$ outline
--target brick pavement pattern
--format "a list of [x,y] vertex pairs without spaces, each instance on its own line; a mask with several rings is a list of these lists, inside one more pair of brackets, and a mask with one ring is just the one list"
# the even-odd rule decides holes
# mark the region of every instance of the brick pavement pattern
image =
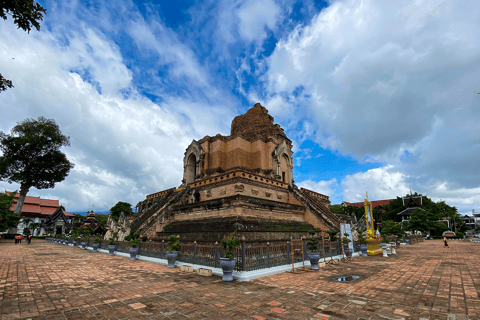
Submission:
[[[245,282],[222,282],[219,277],[202,277],[192,273],[181,273],[178,268],[170,269],[163,265],[140,261],[131,261],[123,257],[91,252],[34,239],[31,245],[23,244],[14,245],[13,240],[0,240],[0,319],[7,319],[252,319],[443,319],[447,320],[480,319],[480,265],[479,244],[456,241],[449,241],[450,248],[443,248],[443,241],[429,241],[399,248],[396,256],[356,257],[353,262],[323,267],[319,272],[285,273]],[[349,283],[336,283],[330,277],[350,274],[362,275],[362,279]]]

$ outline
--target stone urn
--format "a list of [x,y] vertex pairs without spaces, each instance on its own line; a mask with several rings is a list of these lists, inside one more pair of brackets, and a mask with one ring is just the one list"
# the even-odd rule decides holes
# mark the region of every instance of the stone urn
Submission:
[[139,248],[130,248],[129,250],[130,256],[130,260],[137,260],[137,256],[139,252]]
[[319,270],[318,263],[320,259],[320,253],[314,252],[312,253],[308,253],[308,257],[310,261],[311,266],[311,270]]
[[108,245],[109,256],[110,255],[114,255],[114,254],[116,247],[115,245]]
[[367,256],[367,254],[368,246],[365,244],[361,244],[360,247],[361,255],[363,256]]
[[98,243],[94,243],[92,244],[93,252],[98,252],[98,250],[100,246],[100,244]]
[[223,273],[222,281],[233,281],[233,271],[235,267],[236,261],[235,259],[224,258],[220,258],[220,265],[222,269]]
[[80,244],[83,250],[84,249],[85,250],[87,246],[88,243],[85,241],[81,242]]
[[174,252],[168,252],[166,253],[167,261],[168,261],[167,268],[175,268],[175,263],[178,257],[178,252],[176,251],[172,251]]

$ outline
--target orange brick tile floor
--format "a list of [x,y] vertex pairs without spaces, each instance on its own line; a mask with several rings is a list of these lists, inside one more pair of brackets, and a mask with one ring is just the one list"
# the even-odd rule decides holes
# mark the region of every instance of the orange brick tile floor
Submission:
[[[456,241],[450,241],[450,249],[443,248],[443,241],[427,241],[397,249],[397,255],[369,257],[357,257],[351,262],[322,267],[319,272],[285,273],[245,282],[224,283],[219,277],[203,277],[190,273],[181,273],[178,268],[168,269],[163,265],[140,261],[131,261],[123,257],[91,252],[34,239],[31,244],[13,244],[14,240],[0,240],[0,319],[239,319],[443,319],[447,320],[480,319],[480,244]],[[331,277],[351,274],[362,275],[361,279],[348,283],[335,283]]]

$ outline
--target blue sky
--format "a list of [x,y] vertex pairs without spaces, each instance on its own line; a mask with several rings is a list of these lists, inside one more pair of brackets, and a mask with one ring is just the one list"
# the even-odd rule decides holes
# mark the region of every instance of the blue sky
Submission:
[[[367,190],[371,200],[387,199],[406,194],[410,189],[456,206],[462,214],[480,209],[480,96],[473,91],[480,91],[480,33],[479,10],[475,1],[292,1],[288,0],[204,1],[117,1],[111,3],[82,1],[39,1],[47,10],[40,32],[34,30],[29,34],[15,28],[11,19],[0,21],[0,73],[14,82],[15,88],[0,94],[0,131],[8,132],[19,120],[41,116],[55,119],[63,132],[71,137],[71,147],[64,150],[76,166],[68,178],[50,190],[31,190],[30,195],[59,199],[72,212],[87,210],[94,204],[99,211],[107,210],[120,200],[135,204],[151,193],[180,185],[183,172],[183,153],[192,140],[219,133],[228,136],[232,119],[260,102],[284,129],[294,146],[294,176],[296,185],[329,195],[332,203],[362,201]],[[0,189],[14,190],[19,186],[0,182]]]

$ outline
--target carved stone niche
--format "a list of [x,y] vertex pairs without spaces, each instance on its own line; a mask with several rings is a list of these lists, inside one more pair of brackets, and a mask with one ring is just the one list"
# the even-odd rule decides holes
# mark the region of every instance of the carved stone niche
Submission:
[[252,189],[251,191],[252,195],[258,195],[259,193],[259,191],[255,189]]
[[282,199],[282,195],[281,194],[277,194],[277,199]]
[[245,188],[244,185],[235,185],[234,187],[234,191],[237,193],[243,193]]
[[226,195],[226,188],[222,189],[220,191],[220,195]]
[[184,154],[184,174],[182,182],[186,183],[190,183],[200,178],[203,174],[203,164],[205,152],[198,142],[196,140],[192,140],[192,143],[189,145]]
[[212,197],[212,193],[210,189],[209,189],[205,191],[206,197],[208,198]]
[[265,196],[268,198],[270,198],[272,194],[273,193],[265,192]]

